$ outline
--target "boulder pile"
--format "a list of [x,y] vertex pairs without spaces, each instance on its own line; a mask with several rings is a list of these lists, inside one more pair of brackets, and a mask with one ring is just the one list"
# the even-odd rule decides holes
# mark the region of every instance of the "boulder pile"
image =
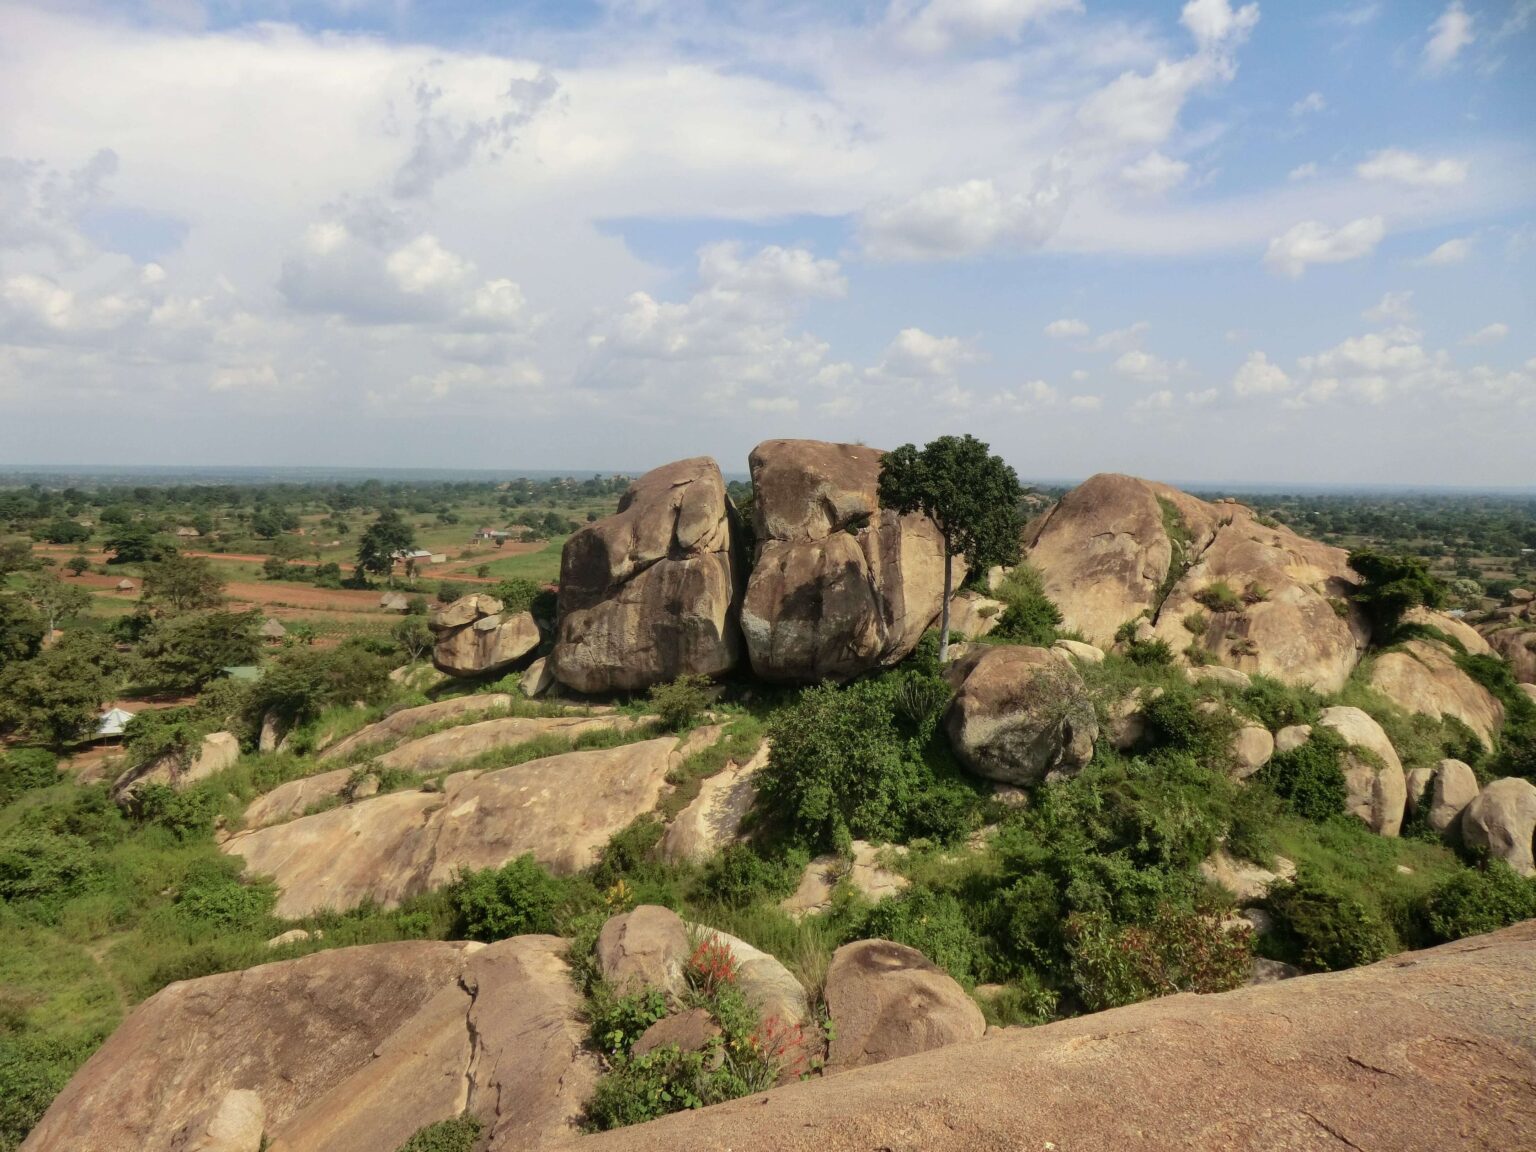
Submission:
[[1145,618],[1149,634],[1165,640],[1179,655],[1192,646],[1222,665],[1332,692],[1339,690],[1358,661],[1368,638],[1367,626],[1346,600],[1353,583],[1345,551],[1303,538],[1283,526],[1261,523],[1253,511],[1238,503],[1201,501],[1169,486],[1122,475],[1100,473],[1072,490],[1027,532],[1028,559],[1042,574],[1045,591],[1063,612],[1065,628],[1078,630],[1094,645],[1110,646],[1122,625]]
[[637,479],[624,494],[617,513],[580,529],[566,541],[562,555],[553,674],[564,685],[582,693],[639,690],[686,674],[719,675],[735,667],[741,654],[738,620],[742,565],[737,542],[737,518],[717,464],[704,456],[668,464]]
[[541,639],[538,626],[530,612],[505,614],[501,600],[483,594],[471,594],[440,608],[427,621],[434,635],[433,664],[441,672],[454,677],[475,677],[493,674],[510,668],[535,651]]

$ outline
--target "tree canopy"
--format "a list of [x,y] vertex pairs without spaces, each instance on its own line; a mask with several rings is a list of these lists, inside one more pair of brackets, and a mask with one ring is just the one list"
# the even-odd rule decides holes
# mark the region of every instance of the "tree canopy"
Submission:
[[387,576],[392,573],[398,553],[413,550],[417,545],[414,531],[397,510],[390,508],[381,512],[377,520],[366,529],[360,538],[357,554],[358,569],[366,573]]
[[224,581],[207,558],[174,554],[144,568],[143,599],[158,609],[181,612],[219,607],[223,602]]
[[1425,561],[1416,557],[1358,549],[1350,554],[1348,564],[1361,577],[1363,582],[1352,596],[1370,618],[1378,643],[1395,632],[1407,610],[1419,606],[1435,609],[1442,607],[1446,601],[1446,587],[1431,574]]
[[1023,493],[1014,469],[990,451],[989,446],[968,434],[961,437],[943,436],[920,449],[908,443],[884,455],[879,483],[879,498],[882,506],[905,514],[919,511],[934,520],[943,536],[945,549],[945,589],[940,642],[940,659],[947,654],[953,556],[963,556],[972,571],[1019,561],[1022,522],[1018,506]]

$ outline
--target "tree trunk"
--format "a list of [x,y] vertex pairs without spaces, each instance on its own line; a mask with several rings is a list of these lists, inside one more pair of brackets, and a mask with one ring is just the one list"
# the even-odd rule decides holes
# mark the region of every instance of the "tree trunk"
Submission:
[[952,591],[952,557],[949,547],[948,536],[944,541],[945,553],[944,588],[941,612],[941,629],[938,660],[941,666],[946,662],[949,642],[950,622],[950,603]]

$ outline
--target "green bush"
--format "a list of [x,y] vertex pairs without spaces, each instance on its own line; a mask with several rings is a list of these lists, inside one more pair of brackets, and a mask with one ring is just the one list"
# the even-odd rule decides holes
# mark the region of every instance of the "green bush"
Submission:
[[1290,811],[1305,819],[1316,821],[1327,820],[1342,813],[1347,796],[1347,787],[1342,766],[1342,758],[1348,746],[1342,737],[1330,728],[1317,726],[1304,744],[1285,752],[1276,753],[1259,774],[1259,779],[1281,797]]
[[711,698],[711,679],[703,675],[683,675],[670,682],[653,686],[649,694],[650,704],[657,714],[661,726],[668,731],[680,731],[693,725],[708,708]]
[[449,581],[440,581],[435,594],[435,598],[438,603],[444,605],[450,604],[464,597],[467,593],[466,586],[460,583]]
[[880,901],[869,912],[860,931],[860,937],[890,940],[916,949],[967,987],[975,983],[979,974],[990,970],[987,941],[977,932],[972,916],[954,895],[915,886],[893,898]]
[[396,1152],[473,1152],[482,1130],[480,1119],[467,1114],[460,1117],[432,1124],[420,1129],[399,1148]]
[[0,1030],[0,1149],[15,1149],[40,1119],[52,1101],[101,1040],[101,1036],[84,1036],[62,1040],[40,1035],[7,1035]]
[[1194,593],[1194,600],[1213,612],[1222,613],[1240,612],[1243,607],[1243,599],[1224,581],[1218,581]]
[[1436,941],[1448,941],[1492,931],[1522,920],[1536,917],[1536,878],[1522,878],[1502,860],[1492,859],[1482,869],[1458,871],[1437,886],[1428,896],[1425,910],[1428,926]]
[[98,871],[90,843],[80,837],[40,827],[23,826],[8,833],[0,841],[0,900],[13,903],[32,902],[54,908],[84,891],[96,876]]
[[1269,676],[1253,675],[1249,685],[1235,695],[1238,708],[1274,733],[1285,727],[1315,723],[1321,714],[1322,698],[1309,687],[1288,685]]
[[0,807],[10,804],[26,792],[49,787],[59,782],[58,759],[51,751],[38,748],[18,748],[0,753]]
[[710,897],[729,907],[742,908],[761,900],[775,900],[791,893],[796,886],[804,861],[792,854],[775,861],[766,860],[750,847],[743,844],[731,844],[705,865],[701,881],[703,889]]
[[1226,931],[1219,915],[1162,904],[1145,924],[1116,925],[1106,916],[1085,916],[1073,918],[1067,925],[1073,982],[1079,999],[1092,1012],[1178,992],[1210,993],[1231,990],[1247,978],[1252,951],[1250,933]]
[[1180,685],[1171,685],[1155,698],[1146,700],[1141,709],[1146,725],[1147,736],[1155,746],[1189,754],[1202,764],[1225,766],[1230,757],[1230,744],[1237,724],[1225,709],[1201,710],[1199,699],[1193,690]]
[[463,935],[470,939],[491,942],[518,935],[554,933],[556,929],[556,914],[562,895],[561,884],[537,864],[531,854],[521,856],[500,868],[466,872],[460,875],[452,891],[451,902],[458,916]]
[[1311,971],[1333,971],[1375,962],[1391,952],[1394,943],[1389,928],[1358,902],[1333,888],[1303,869],[1294,881],[1272,885],[1264,903],[1276,920],[1275,938],[1285,957]]
[[1350,552],[1348,564],[1361,578],[1361,583],[1351,596],[1369,618],[1378,643],[1388,641],[1396,631],[1404,613],[1417,605],[1435,609],[1444,606],[1447,594],[1444,585],[1429,573],[1427,564],[1423,559],[1368,550]]
[[1046,595],[1040,573],[1029,564],[1020,564],[1012,570],[994,594],[1005,605],[990,637],[1025,644],[1048,646],[1061,635],[1058,630],[1063,620],[1060,610]]
[[593,989],[588,1006],[590,1042],[601,1052],[608,1055],[627,1055],[635,1042],[653,1024],[667,1016],[670,1010],[669,997],[662,991],[654,988],[617,997],[606,984],[599,984]]
[[1147,667],[1168,666],[1174,663],[1174,652],[1168,643],[1159,637],[1150,639],[1132,639],[1124,645],[1124,655],[1137,666]]
[[201,861],[188,872],[176,897],[176,909],[193,924],[206,924],[225,932],[251,932],[268,928],[276,893],[268,886],[242,884],[239,877],[240,867],[237,862],[226,859]]

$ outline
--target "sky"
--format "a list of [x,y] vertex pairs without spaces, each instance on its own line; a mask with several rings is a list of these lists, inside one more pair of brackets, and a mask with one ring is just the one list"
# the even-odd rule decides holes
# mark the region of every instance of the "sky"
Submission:
[[633,470],[704,453],[738,474],[756,442],[786,435],[890,446],[968,432],[988,442],[1027,478],[1071,479],[1110,469],[1180,482],[1536,486],[1536,0],[1258,0],[840,0],[720,3],[703,0],[143,0],[0,3],[0,465],[290,465]]

